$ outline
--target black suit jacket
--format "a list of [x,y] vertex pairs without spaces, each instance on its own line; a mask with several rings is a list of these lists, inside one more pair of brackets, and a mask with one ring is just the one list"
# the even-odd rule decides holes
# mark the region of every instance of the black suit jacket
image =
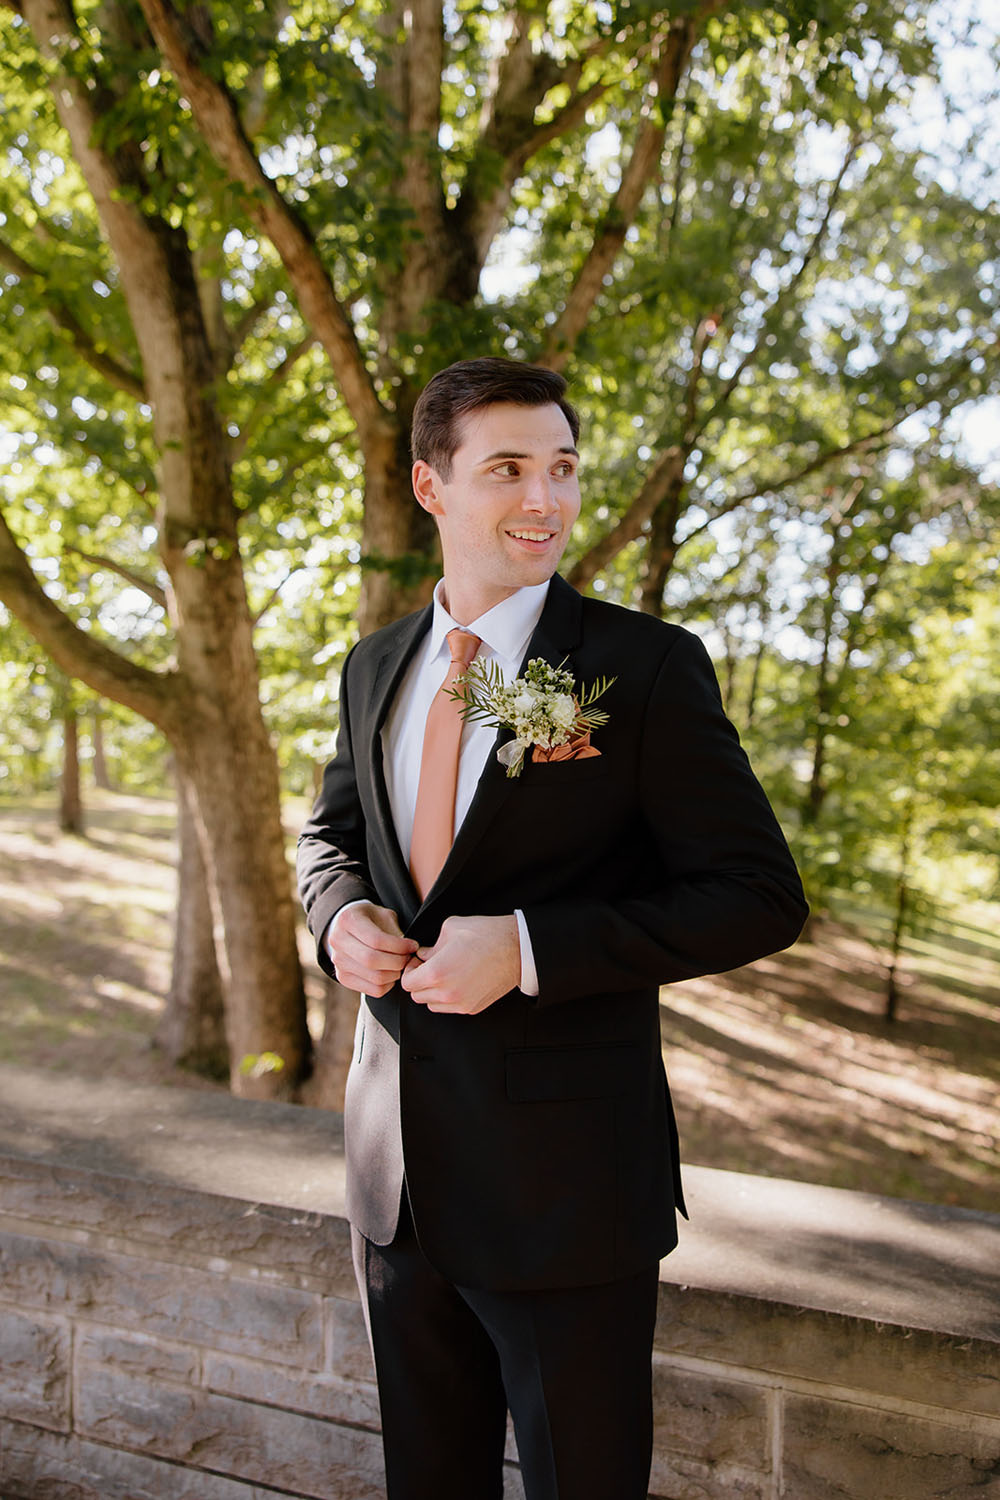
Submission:
[[431,621],[430,608],[361,640],[344,663],[338,750],[299,845],[300,888],[323,968],[331,969],[321,936],[342,904],[364,897],[395,910],[405,933],[432,945],[447,915],[525,913],[539,979],[537,999],[513,991],[475,1017],[436,1014],[411,1001],[402,988],[362,1002],[345,1109],[349,1217],[368,1239],[387,1244],[395,1232],[404,1172],[418,1238],[431,1262],[455,1283],[500,1290],[585,1285],[630,1275],[669,1251],[676,1242],[675,1207],[682,1207],[675,1126],[661,1057],[658,994],[660,984],[735,967],[794,942],[807,912],[799,880],[777,822],[724,713],[712,667],[698,638],[680,628],[579,594],[556,576],[525,657],[567,664],[578,685],[616,677],[601,703],[610,721],[592,737],[599,758],[525,765],[520,778],[508,779],[492,753],[449,857],[427,899],[419,900],[397,844],[383,774],[380,731],[406,665]]

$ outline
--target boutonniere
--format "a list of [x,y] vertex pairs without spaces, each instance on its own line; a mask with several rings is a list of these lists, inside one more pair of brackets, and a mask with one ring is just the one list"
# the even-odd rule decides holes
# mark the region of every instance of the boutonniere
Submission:
[[608,723],[608,714],[592,705],[617,680],[601,678],[588,688],[576,689],[572,674],[537,657],[529,662],[524,675],[506,683],[497,664],[475,661],[446,691],[461,704],[462,719],[480,720],[511,731],[515,738],[501,746],[496,755],[510,778],[520,775],[526,750],[533,747],[533,761],[589,758],[602,753],[590,745],[590,732]]

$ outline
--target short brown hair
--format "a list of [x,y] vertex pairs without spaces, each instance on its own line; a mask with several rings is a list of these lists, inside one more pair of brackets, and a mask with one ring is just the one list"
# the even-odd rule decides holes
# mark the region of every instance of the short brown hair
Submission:
[[575,408],[564,398],[568,382],[557,372],[542,367],[500,357],[486,356],[455,363],[434,375],[417,400],[412,420],[411,445],[413,459],[426,461],[446,480],[450,477],[451,461],[460,443],[460,421],[469,413],[499,403],[510,403],[528,406],[557,405],[566,416],[575,444],[579,435],[580,423]]

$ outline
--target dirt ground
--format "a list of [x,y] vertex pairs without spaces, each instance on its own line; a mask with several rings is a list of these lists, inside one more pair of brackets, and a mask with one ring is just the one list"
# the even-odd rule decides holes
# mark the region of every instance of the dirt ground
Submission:
[[[664,988],[662,999],[664,1047],[687,1162],[1000,1212],[1000,1049],[997,1044],[1000,977],[997,908],[983,905],[908,944],[899,1020],[891,1026],[883,1019],[884,955],[869,939],[842,923],[820,922],[791,951],[719,977]],[[60,834],[51,801],[0,805],[0,1060],[102,1078],[214,1087],[170,1066],[154,1042],[168,980],[173,900],[173,808],[166,800],[91,792],[86,838]],[[290,830],[300,820],[302,808],[289,809]]]

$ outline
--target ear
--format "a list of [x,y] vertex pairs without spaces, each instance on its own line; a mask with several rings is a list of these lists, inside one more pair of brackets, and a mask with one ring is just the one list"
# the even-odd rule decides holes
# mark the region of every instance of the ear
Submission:
[[439,475],[425,460],[418,460],[413,463],[411,478],[414,494],[419,504],[429,513],[436,516],[442,514],[443,510],[439,496]]

